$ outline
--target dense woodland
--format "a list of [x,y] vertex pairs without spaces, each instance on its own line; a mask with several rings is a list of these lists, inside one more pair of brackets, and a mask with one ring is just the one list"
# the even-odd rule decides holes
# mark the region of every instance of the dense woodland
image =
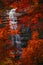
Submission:
[[[0,0],[0,65],[43,65],[43,0]],[[6,16],[6,11],[11,9],[12,8],[16,8],[17,6],[17,12],[24,12],[22,11],[26,10],[26,13],[23,15],[19,17],[18,18],[18,29],[14,31],[15,30],[10,30],[9,25],[9,19],[7,15]],[[22,42],[23,40],[22,47],[22,55],[21,53],[22,58],[20,59],[16,59],[14,53],[13,55],[13,51],[14,51],[17,49],[9,46],[11,44],[10,35],[12,34],[16,34],[16,33],[20,34],[22,37]],[[28,27],[29,31],[27,32],[26,30]],[[24,23],[24,29],[23,28],[22,24],[23,25]],[[25,30],[26,31],[22,31],[22,29]],[[26,38],[27,36],[27,40]]]

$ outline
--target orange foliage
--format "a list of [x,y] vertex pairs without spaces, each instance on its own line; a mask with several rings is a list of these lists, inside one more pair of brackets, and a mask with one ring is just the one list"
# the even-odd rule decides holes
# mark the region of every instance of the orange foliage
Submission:
[[[9,57],[14,57],[15,58],[15,56],[12,51],[11,48],[8,48],[6,52],[6,49],[3,49],[3,47],[8,44],[8,45],[11,44],[11,41],[9,40],[9,35],[11,35],[12,34],[13,35],[13,34],[17,34],[18,33],[18,34],[21,34],[20,29],[21,29],[22,25],[24,23],[26,27],[28,25],[29,25],[32,31],[32,36],[31,36],[31,40],[28,41],[28,46],[25,48],[22,49],[22,55],[21,56],[23,57],[20,60],[17,60],[17,61],[14,60],[11,60],[12,61],[12,63],[15,63],[11,65],[14,65],[15,64],[16,65],[18,63],[18,65],[21,64],[21,65],[40,65],[36,63],[40,63],[41,64],[43,62],[43,39],[39,39],[38,35],[39,36],[39,32],[33,30],[37,30],[38,28],[39,30],[43,30],[43,23],[39,22],[38,19],[40,17],[40,18],[43,18],[43,15],[41,11],[39,11],[39,9],[37,8],[38,5],[36,3],[38,3],[38,0],[32,0],[34,3],[35,4],[35,7],[33,7],[34,5],[30,4],[29,2],[30,0],[20,0],[19,2],[13,2],[13,3],[9,4],[10,0],[2,0],[5,6],[5,9],[12,7],[13,8],[17,7],[18,9],[17,9],[17,12],[19,12],[22,11],[23,13],[24,9],[28,9],[28,6],[30,9],[26,11],[26,15],[20,17],[18,17],[18,19],[22,19],[19,22],[18,26],[19,26],[17,30],[14,31],[14,30],[10,30],[10,28],[9,28],[9,23],[8,24],[7,23],[5,27],[2,28],[0,28],[0,58],[2,58],[2,60],[5,59],[7,57],[8,58],[7,56],[9,56]],[[2,20],[0,19],[0,24],[2,24]],[[3,56],[5,55],[5,58]],[[37,10],[37,12],[35,12]],[[8,20],[7,22],[9,22]],[[3,50],[4,52],[2,52]],[[11,58],[9,58],[10,60]],[[13,0],[16,1],[16,0]],[[32,6],[32,8],[31,7]],[[36,8],[36,10],[35,9]],[[40,9],[40,10],[42,10]],[[16,63],[16,62],[18,62]],[[42,6],[41,7],[42,7]],[[13,49],[14,50],[14,49]],[[2,57],[3,57],[3,58]],[[5,61],[6,62],[6,61]],[[9,65],[10,65],[10,64]]]

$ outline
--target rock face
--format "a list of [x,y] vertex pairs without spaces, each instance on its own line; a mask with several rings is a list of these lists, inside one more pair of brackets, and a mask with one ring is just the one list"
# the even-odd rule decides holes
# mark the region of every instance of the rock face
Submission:
[[[38,3],[38,0],[31,0],[29,1],[29,0],[0,0],[1,4],[0,4],[0,8],[1,10],[0,10],[0,59],[1,61],[0,61],[1,65],[7,65],[8,64],[8,65],[19,65],[20,64],[20,65],[43,65],[43,4],[39,4],[42,3],[42,0],[40,0],[41,2]],[[9,19],[7,18],[7,15],[6,15],[6,10],[8,10],[15,7],[17,7],[17,12],[23,12],[25,10],[26,11],[25,14],[19,17],[18,17],[18,29],[15,31],[14,30],[11,30],[9,29]],[[17,33],[21,35],[21,41],[22,41],[22,54],[21,54],[21,59],[19,59],[17,60],[17,57],[19,57],[17,56],[18,55],[13,53],[14,51],[17,51],[17,49],[14,47],[11,46],[11,40],[10,40],[10,36],[11,34],[16,34]],[[16,55],[17,57],[15,58]],[[1,13],[2,10],[2,13]],[[24,27],[23,27],[24,24]],[[29,9],[28,8],[29,7]],[[38,3],[38,4],[37,3]],[[27,9],[28,9],[28,10]],[[19,19],[20,19],[20,20]],[[11,63],[10,63],[11,62]]]

